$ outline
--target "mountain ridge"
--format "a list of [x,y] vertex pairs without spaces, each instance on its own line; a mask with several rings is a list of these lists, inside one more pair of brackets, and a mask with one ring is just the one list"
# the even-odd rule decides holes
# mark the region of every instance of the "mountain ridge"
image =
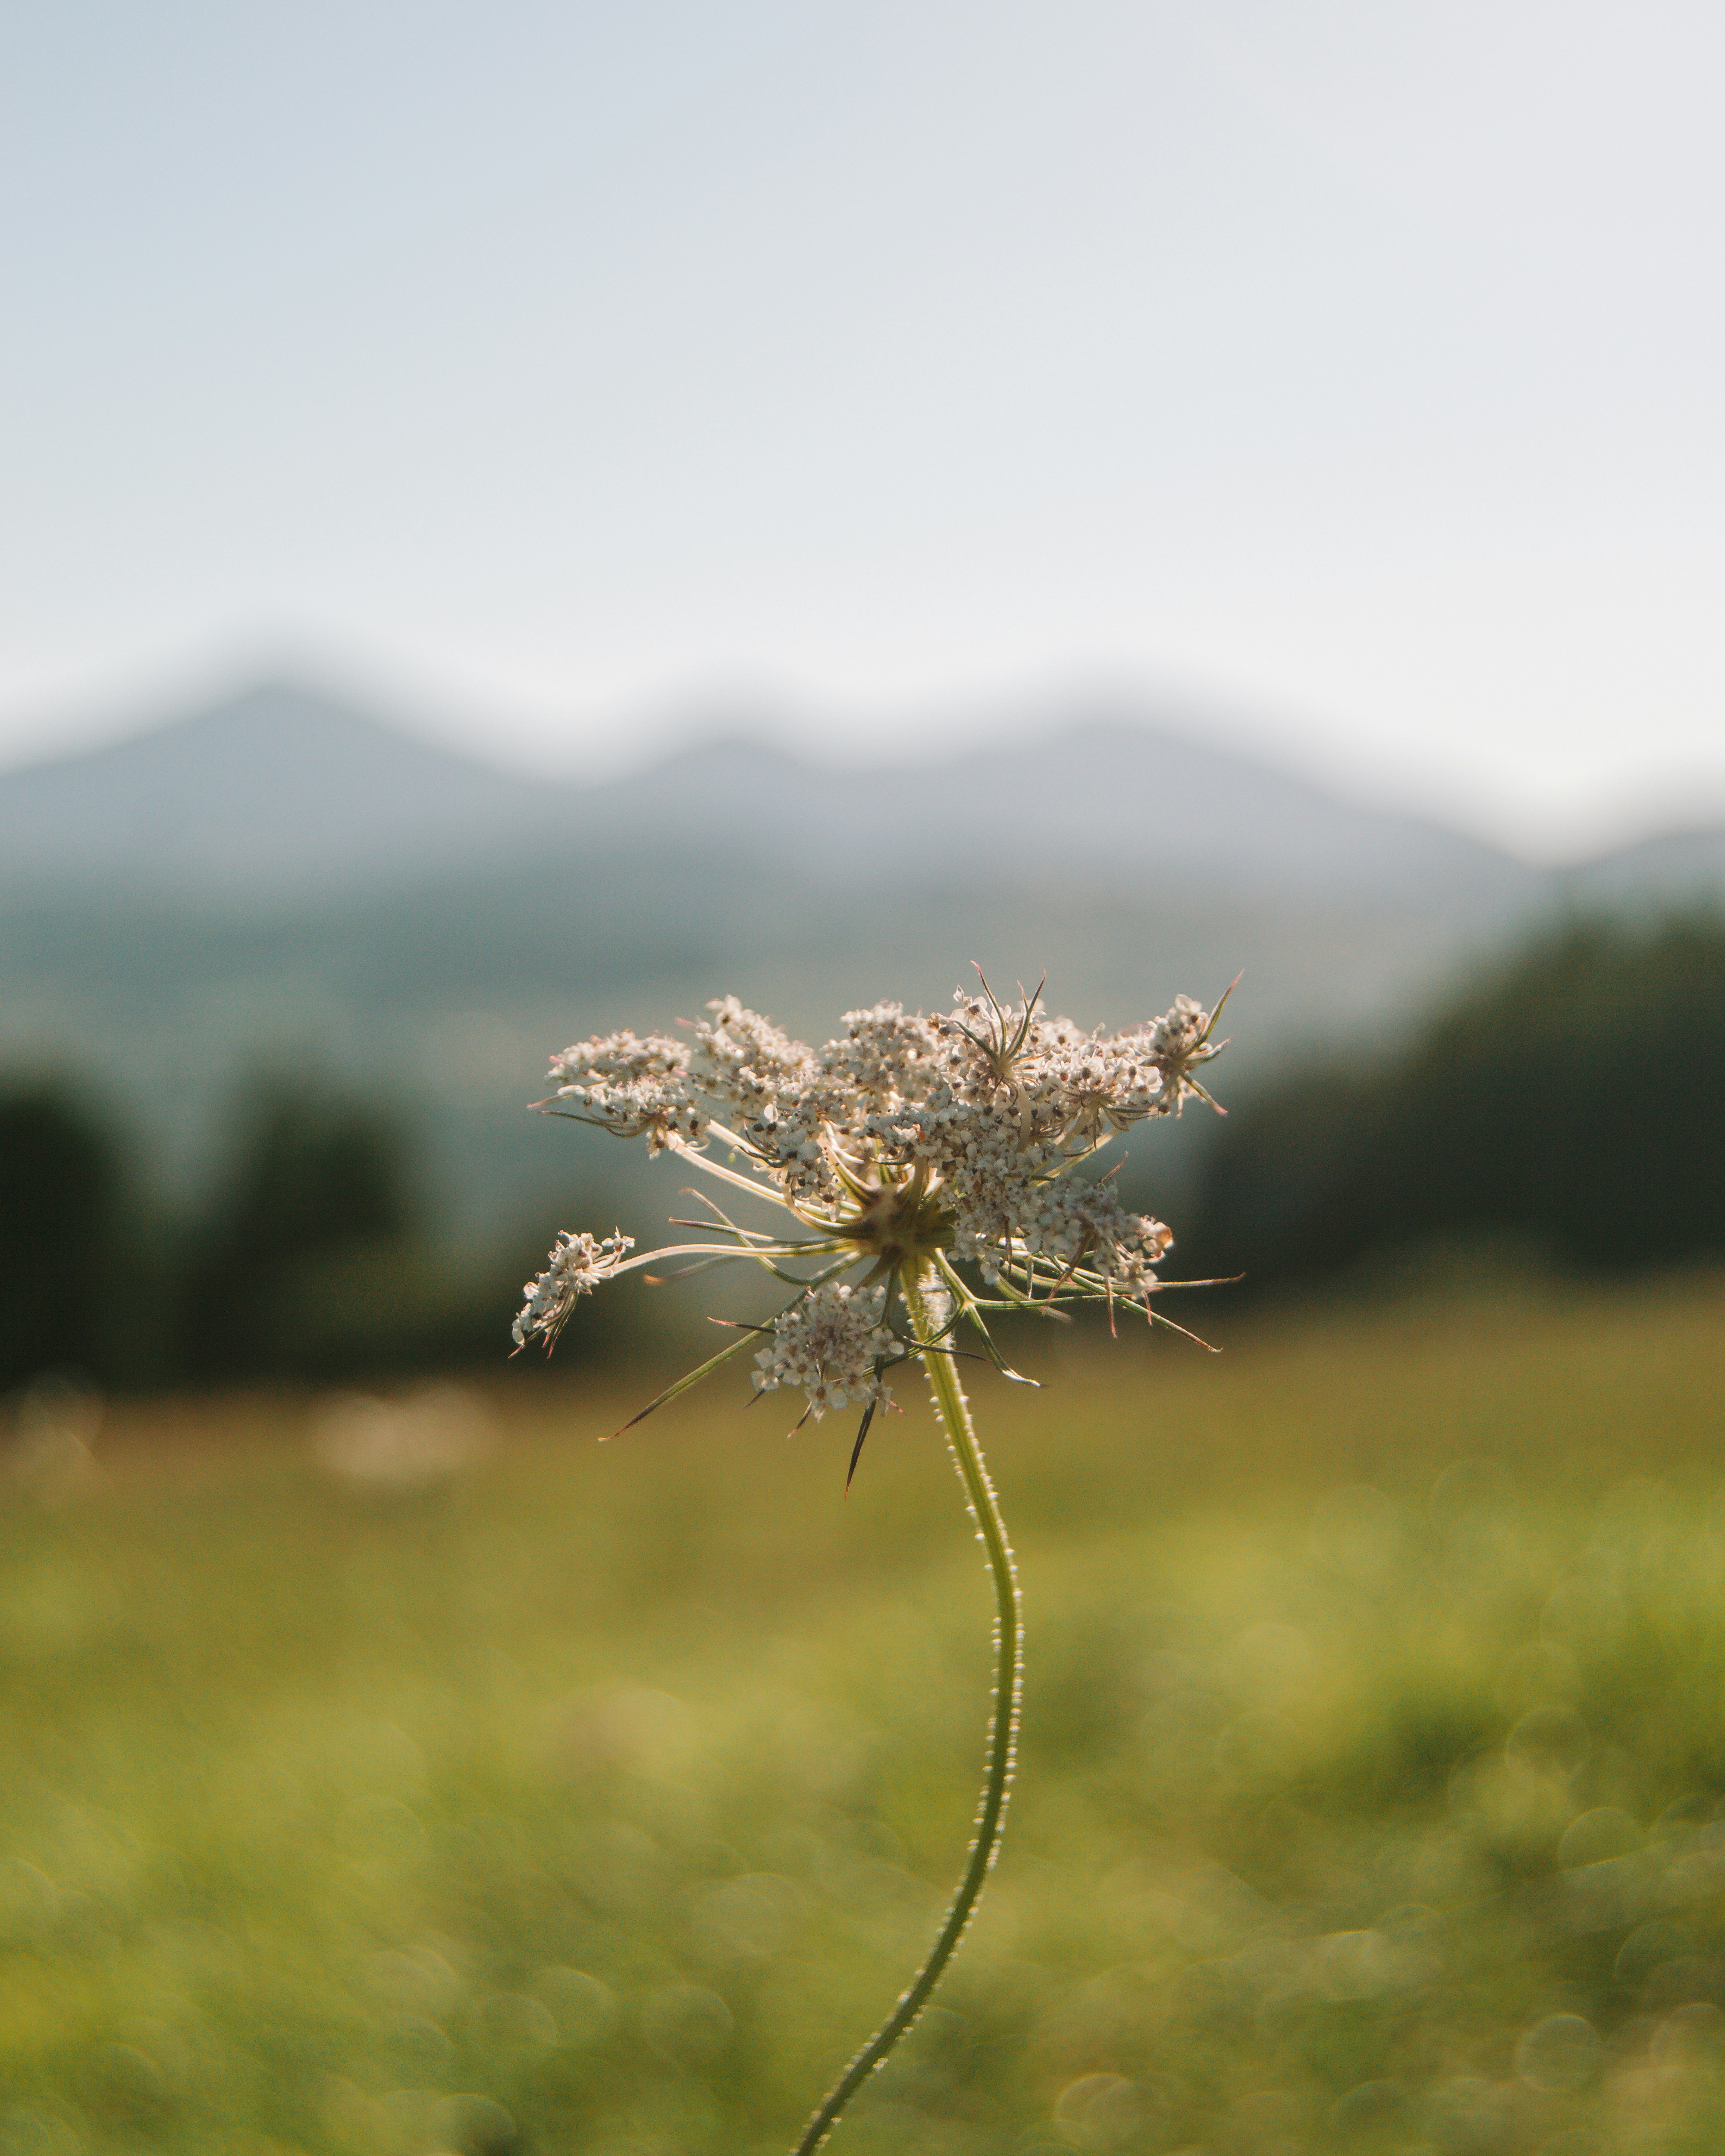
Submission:
[[262,895],[305,890],[333,876],[347,878],[362,857],[385,874],[417,867],[431,842],[475,850],[530,819],[542,788],[415,737],[377,716],[285,680],[264,680],[218,701],[119,740],[0,776],[0,875],[7,882],[122,879],[208,892]]
[[1538,873],[1508,853],[1425,819],[1364,807],[1261,759],[1200,743],[1151,703],[1050,701],[1030,739],[958,752],[928,765],[834,771],[791,748],[749,737],[694,742],[642,770],[591,783],[527,778],[429,742],[398,722],[285,679],[259,682],[223,701],[105,746],[0,776],[0,880],[10,885],[122,882],[262,901],[321,890],[400,884],[542,850],[701,844],[750,848],[829,881],[939,871],[1151,877],[1160,871],[1260,891],[1365,889],[1380,884],[1523,883]]

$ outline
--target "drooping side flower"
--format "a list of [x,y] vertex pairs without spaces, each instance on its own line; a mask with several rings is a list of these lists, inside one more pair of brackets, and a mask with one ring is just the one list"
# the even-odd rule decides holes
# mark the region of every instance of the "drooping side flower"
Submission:
[[513,1322],[512,1333],[518,1350],[537,1335],[549,1350],[568,1320],[579,1298],[623,1269],[627,1253],[634,1247],[634,1239],[615,1234],[598,1240],[589,1234],[564,1232],[552,1247],[547,1270],[523,1287],[526,1302]]

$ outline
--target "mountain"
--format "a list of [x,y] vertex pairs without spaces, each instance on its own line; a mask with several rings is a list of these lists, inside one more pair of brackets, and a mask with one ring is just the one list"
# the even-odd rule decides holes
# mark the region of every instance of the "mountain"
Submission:
[[1126,879],[1144,886],[1175,879],[1238,893],[1336,893],[1525,885],[1529,871],[1505,854],[1432,824],[1343,801],[1302,778],[1183,737],[1156,707],[1050,706],[1029,742],[972,751],[926,765],[833,773],[756,742],[703,743],[644,773],[586,792],[576,806],[580,822],[592,830],[703,845],[721,838],[768,848],[833,883],[869,884],[886,869],[932,880],[952,872],[1032,884],[1076,874],[1088,884]]
[[379,884],[422,871],[434,861],[481,856],[546,819],[547,788],[418,741],[381,719],[287,681],[262,682],[216,706],[74,757],[0,775],[0,885],[131,886],[250,896],[308,893],[347,883]]
[[829,885],[866,887],[886,873],[937,880],[947,875],[1037,884],[1069,876],[1152,886],[1165,881],[1284,899],[1291,893],[1507,894],[1527,884],[1530,872],[1502,853],[1431,824],[1343,801],[1304,779],[1192,741],[1153,706],[1050,706],[1029,740],[912,767],[835,772],[755,740],[705,743],[619,780],[589,786],[516,778],[437,747],[382,720],[290,683],[274,681],[146,733],[67,760],[0,777],[0,882],[149,889],[257,899],[386,888],[539,853],[688,850],[771,858]]

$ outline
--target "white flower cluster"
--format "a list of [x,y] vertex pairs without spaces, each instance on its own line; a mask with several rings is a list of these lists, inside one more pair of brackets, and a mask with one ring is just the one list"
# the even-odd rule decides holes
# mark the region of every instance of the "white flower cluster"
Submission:
[[[714,1213],[714,1243],[683,1244],[654,1255],[752,1259],[800,1290],[757,1357],[756,1389],[800,1385],[814,1409],[886,1400],[885,1363],[937,1347],[952,1325],[943,1318],[933,1339],[896,1335],[888,1321],[896,1293],[927,1311],[947,1297],[999,1364],[981,1315],[985,1307],[1122,1297],[1150,1308],[1157,1266],[1173,1241],[1163,1223],[1123,1207],[1111,1182],[1077,1173],[1096,1151],[1134,1123],[1178,1112],[1188,1096],[1208,1097],[1194,1073],[1218,1052],[1212,1013],[1183,996],[1163,1016],[1117,1033],[1091,1032],[1040,1012],[1039,993],[1006,1007],[983,984],[980,994],[960,993],[950,1014],[929,1019],[888,1002],[845,1014],[843,1033],[815,1051],[730,997],[712,1004],[686,1042],[623,1032],[574,1045],[552,1059],[552,1096],[539,1105],[681,1153],[716,1178],[777,1202],[795,1224],[776,1238]],[[640,1265],[629,1238],[563,1235],[515,1322],[515,1341],[553,1341],[579,1297],[604,1279]],[[985,1306],[953,1267],[973,1265],[995,1300]]]
[[560,1234],[551,1252],[547,1268],[541,1276],[524,1286],[525,1305],[514,1321],[511,1332],[518,1350],[537,1334],[549,1349],[567,1321],[579,1297],[618,1271],[634,1240],[615,1233],[601,1240],[584,1232]]
[[993,1285],[1013,1262],[1043,1260],[1065,1275],[1083,1265],[1130,1300],[1141,1298],[1153,1286],[1152,1269],[1172,1245],[1172,1232],[1158,1219],[1127,1212],[1108,1184],[1057,1175],[1057,1166],[1039,1174],[999,1148],[978,1148],[975,1156],[955,1169],[950,1187],[956,1217],[953,1257],[977,1264],[984,1281]]
[[782,1385],[802,1387],[817,1419],[828,1409],[867,1404],[886,1404],[891,1395],[877,1373],[877,1364],[901,1358],[906,1350],[883,1323],[886,1290],[830,1282],[817,1288],[780,1315],[774,1326],[773,1344],[757,1353],[753,1382],[757,1392],[775,1391]]
[[657,1036],[641,1038],[626,1031],[573,1045],[552,1058],[549,1077],[557,1088],[552,1101],[572,1102],[575,1111],[622,1137],[647,1136],[650,1152],[660,1152],[675,1142],[697,1146],[706,1137],[706,1119],[691,1102],[688,1082],[689,1050],[683,1044]]
[[1207,1013],[1193,998],[1178,996],[1171,1009],[1146,1030],[1145,1055],[1177,1088],[1176,1110],[1185,1095],[1199,1090],[1190,1079],[1193,1068],[1214,1056],[1219,1045],[1211,1044],[1209,1035],[1214,1014]]
[[1014,1012],[984,993],[960,993],[951,1015],[929,1019],[890,1003],[845,1014],[844,1034],[815,1052],[731,998],[711,1004],[690,1045],[623,1033],[569,1048],[552,1061],[555,1097],[623,1135],[646,1134],[650,1147],[700,1147],[712,1133],[730,1139],[811,1227],[834,1227],[862,1187],[916,1173],[947,1209],[953,1257],[976,1262],[990,1283],[1016,1265],[1066,1275],[1082,1266],[1109,1291],[1141,1297],[1172,1239],[1163,1223],[1126,1210],[1106,1185],[1073,1178],[1072,1166],[1132,1123],[1178,1112],[1199,1086],[1192,1073],[1216,1053],[1210,1014],[1184,996],[1163,1018],[1117,1034],[1087,1033],[1067,1019],[1041,1015],[1033,997]]

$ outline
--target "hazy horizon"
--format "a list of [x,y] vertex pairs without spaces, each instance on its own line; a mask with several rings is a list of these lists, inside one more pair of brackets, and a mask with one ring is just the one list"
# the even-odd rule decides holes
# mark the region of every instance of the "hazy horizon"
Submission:
[[713,704],[785,708],[813,752],[840,763],[973,740],[992,713],[1089,683],[1123,686],[1190,710],[1208,738],[1549,857],[1725,810],[1725,656],[1714,622],[1725,578],[1725,282],[1719,275],[1725,25],[1697,3],[1381,8],[1258,0],[1222,15],[1183,0],[1045,12],[1016,1],[814,13],[751,0],[718,16],[680,0],[616,16],[527,1],[483,19],[409,14],[383,0],[247,11],[172,0],[146,15],[81,0],[0,29],[0,244],[16,321],[0,367],[0,763],[36,760],[285,662],[523,767],[572,768],[626,732],[644,760]]

